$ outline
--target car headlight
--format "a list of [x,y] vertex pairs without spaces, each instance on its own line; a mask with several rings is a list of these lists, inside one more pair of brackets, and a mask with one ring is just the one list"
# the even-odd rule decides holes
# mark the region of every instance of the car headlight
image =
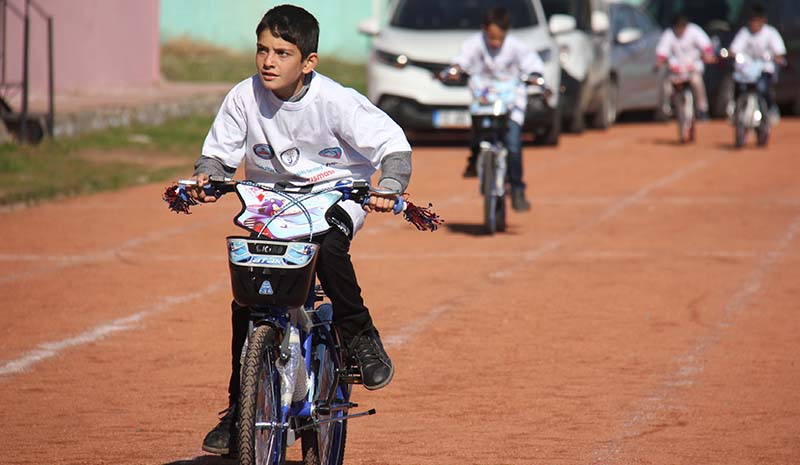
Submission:
[[552,57],[552,51],[549,47],[545,49],[539,50],[538,53],[542,62],[545,63],[549,62]]
[[385,64],[399,68],[403,68],[407,65],[409,60],[407,56],[403,54],[397,54],[384,51],[380,50],[375,50],[375,56],[377,60]]

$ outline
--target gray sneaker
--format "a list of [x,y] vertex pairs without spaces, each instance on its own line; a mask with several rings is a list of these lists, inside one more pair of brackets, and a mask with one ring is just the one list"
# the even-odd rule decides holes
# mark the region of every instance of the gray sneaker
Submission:
[[513,209],[518,212],[522,212],[530,210],[531,205],[525,198],[524,190],[513,190],[511,194],[511,201]]

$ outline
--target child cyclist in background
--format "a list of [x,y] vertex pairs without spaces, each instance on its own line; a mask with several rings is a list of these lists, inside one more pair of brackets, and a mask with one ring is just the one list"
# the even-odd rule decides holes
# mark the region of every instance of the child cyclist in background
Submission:
[[[702,121],[708,119],[709,104],[703,79],[704,63],[711,63],[715,61],[712,43],[709,37],[701,27],[689,21],[685,15],[679,14],[674,19],[671,27],[663,32],[656,49],[656,69],[660,69],[665,63],[669,66],[692,64],[694,69],[691,73],[690,84],[695,97],[698,115],[697,119]],[[664,94],[668,102],[672,94],[672,86],[669,80],[664,80]]]
[[[257,26],[256,74],[235,86],[226,96],[205,140],[194,174],[199,186],[207,184],[210,175],[232,176],[243,163],[246,179],[267,184],[315,185],[322,188],[343,180],[368,181],[377,168],[381,170],[379,187],[402,193],[407,186],[411,172],[411,148],[400,127],[361,95],[314,71],[318,62],[317,49],[319,29],[317,20],[303,8],[282,4],[268,11]],[[350,241],[363,224],[367,211],[390,212],[396,196],[373,195],[365,208],[351,201],[342,201],[332,209],[328,219],[334,227],[321,237],[317,275],[333,306],[334,322],[341,332],[349,353],[359,367],[365,388],[372,390],[386,386],[392,378],[394,369],[362,298],[349,254]],[[229,384],[229,405],[219,423],[203,440],[203,450],[219,454],[228,454],[235,436],[236,405],[239,395],[240,356],[248,328],[248,310],[232,302],[232,371]],[[213,203],[216,199],[197,187],[190,193],[197,201]]]
[[[506,78],[517,78],[535,75],[541,76],[543,65],[538,53],[513,36],[509,36],[508,32],[511,27],[511,19],[508,10],[502,7],[488,9],[485,14],[482,26],[482,31],[468,38],[462,46],[461,51],[453,61],[453,67],[470,75],[487,77],[495,79]],[[522,85],[508,122],[505,143],[508,153],[508,176],[511,189],[512,208],[517,211],[525,211],[531,208],[525,197],[525,185],[523,178],[521,132],[524,121],[527,103],[527,93]],[[464,173],[465,177],[476,177],[477,141],[473,139],[468,165]],[[447,74],[456,78],[457,74]]]
[[[754,5],[749,13],[747,25],[741,28],[733,39],[729,48],[730,54],[734,57],[739,53],[758,59],[768,56],[772,57],[773,61],[766,63],[762,75],[757,84],[758,92],[765,98],[770,114],[770,118],[774,123],[778,118],[778,109],[774,102],[772,86],[777,79],[776,63],[782,66],[786,64],[786,48],[780,33],[773,27],[768,25],[764,7],[760,5]],[[742,90],[738,84],[734,90],[734,102]]]

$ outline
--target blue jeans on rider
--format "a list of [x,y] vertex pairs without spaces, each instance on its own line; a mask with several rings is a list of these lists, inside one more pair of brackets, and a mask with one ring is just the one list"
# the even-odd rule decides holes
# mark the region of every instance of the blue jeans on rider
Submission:
[[[508,151],[507,162],[507,177],[512,190],[524,190],[526,186],[523,180],[523,172],[521,151],[522,147],[521,138],[521,126],[513,121],[509,120],[504,140],[505,145]],[[477,155],[479,151],[479,139],[473,134],[471,146],[471,154],[469,163],[474,165],[477,161]]]
[[[774,99],[772,85],[774,81],[774,74],[764,72],[757,82],[756,85],[757,92],[764,98],[768,109],[772,109],[774,105]],[[746,85],[739,84],[735,88],[734,100],[738,98],[742,91],[746,89]]]

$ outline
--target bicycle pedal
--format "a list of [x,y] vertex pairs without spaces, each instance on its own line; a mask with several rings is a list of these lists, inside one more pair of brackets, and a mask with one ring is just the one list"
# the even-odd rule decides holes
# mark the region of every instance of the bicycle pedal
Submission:
[[341,381],[346,384],[363,384],[363,382],[360,371],[357,366],[350,366],[339,370],[338,374]]

